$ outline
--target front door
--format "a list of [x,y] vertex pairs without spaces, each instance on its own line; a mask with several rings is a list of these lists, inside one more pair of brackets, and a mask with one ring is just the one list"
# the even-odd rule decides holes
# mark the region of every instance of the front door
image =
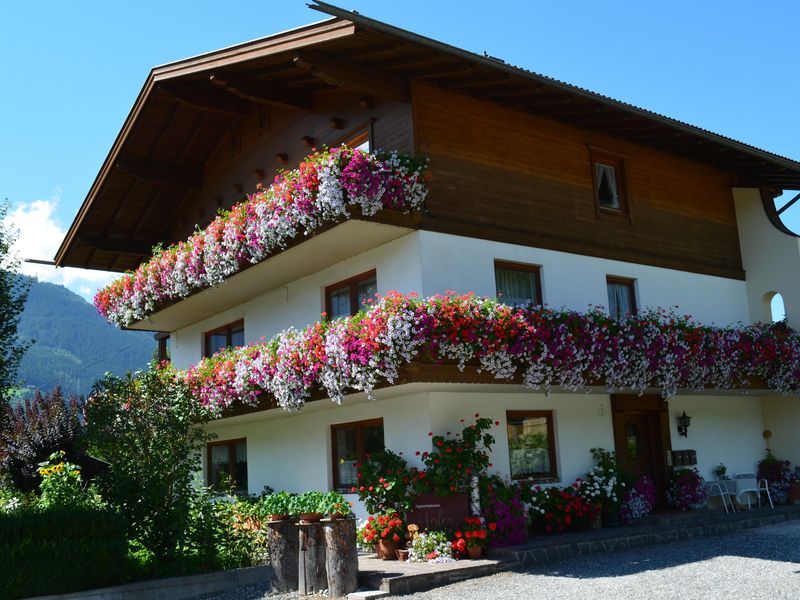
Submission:
[[667,403],[657,396],[612,395],[614,437],[617,460],[620,469],[638,477],[646,475],[654,482],[657,496],[657,507],[662,508],[666,507],[665,495],[668,477],[671,470],[668,454],[671,450]]

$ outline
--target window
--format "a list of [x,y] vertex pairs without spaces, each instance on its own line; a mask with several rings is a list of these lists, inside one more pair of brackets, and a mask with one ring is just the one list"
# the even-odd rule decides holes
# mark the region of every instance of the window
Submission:
[[343,143],[350,148],[361,150],[365,152],[369,152],[371,148],[371,143],[369,130],[365,129],[345,140]]
[[369,121],[352,130],[334,143],[333,146],[337,146],[344,145],[350,148],[362,150],[369,153],[372,150],[373,130],[374,119],[370,119]]
[[511,477],[515,479],[556,479],[557,475],[553,421],[553,411],[508,411],[507,416],[507,428]]
[[335,489],[346,491],[357,485],[357,465],[365,460],[367,455],[385,449],[384,440],[383,418],[371,420],[332,425],[331,429],[333,449],[332,457],[333,461],[333,477]]
[[520,304],[530,302],[541,305],[542,301],[540,278],[540,271],[538,266],[499,261],[495,261],[495,270],[496,292],[498,300],[507,304]]
[[209,357],[224,348],[240,346],[244,345],[244,321],[240,320],[210,331],[205,333],[204,356]]
[[326,313],[329,319],[334,319],[345,316],[352,316],[367,304],[367,300],[372,300],[377,292],[376,271],[372,270],[362,274],[326,287],[325,292]]
[[616,319],[621,319],[637,313],[635,293],[634,280],[616,277],[607,277],[607,284],[609,308],[609,312],[610,316]]
[[158,332],[154,334],[154,338],[157,342],[157,354],[159,363],[170,362],[171,358],[170,349],[170,336],[169,332]]
[[624,173],[624,165],[622,157],[591,151],[591,159],[595,198],[598,214],[617,214],[628,213],[628,207]]
[[233,483],[235,492],[248,493],[247,460],[246,438],[238,439],[209,443],[207,447],[207,481],[209,486],[218,488],[229,481]]

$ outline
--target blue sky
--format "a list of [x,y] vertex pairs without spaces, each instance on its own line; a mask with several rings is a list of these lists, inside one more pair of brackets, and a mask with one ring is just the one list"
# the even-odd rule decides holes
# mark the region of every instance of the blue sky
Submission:
[[[800,159],[800,120],[797,115],[800,84],[796,26],[800,21],[800,3],[792,1],[664,2],[496,2],[409,0],[391,3],[347,0],[343,7],[472,51],[485,52],[514,64],[653,110],[795,159]],[[64,230],[69,226],[151,67],[326,18],[297,0],[158,2],[139,0],[127,3],[78,1],[5,4],[0,25],[0,51],[4,69],[0,108],[0,199],[8,198],[22,233],[20,252],[25,257],[51,259]],[[88,298],[107,276],[43,267],[33,270],[40,278],[64,283]],[[800,232],[799,205],[786,218],[790,226]]]

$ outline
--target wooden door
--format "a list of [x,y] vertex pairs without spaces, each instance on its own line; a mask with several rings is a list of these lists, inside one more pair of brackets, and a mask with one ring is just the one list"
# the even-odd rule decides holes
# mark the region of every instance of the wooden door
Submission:
[[617,460],[620,469],[637,477],[647,475],[655,484],[658,508],[666,507],[665,496],[668,477],[672,471],[668,455],[671,450],[667,403],[657,396],[639,396],[614,395],[612,398],[614,435]]

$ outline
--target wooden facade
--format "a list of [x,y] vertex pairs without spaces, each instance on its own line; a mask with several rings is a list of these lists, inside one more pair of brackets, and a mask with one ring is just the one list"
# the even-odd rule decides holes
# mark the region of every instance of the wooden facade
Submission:
[[[420,84],[414,87],[415,134],[418,152],[430,157],[431,189],[421,227],[426,229],[683,270],[737,278],[744,278],[731,187],[728,175],[715,169],[632,144]],[[623,157],[626,183],[630,214],[596,214],[590,149],[599,148]]]

